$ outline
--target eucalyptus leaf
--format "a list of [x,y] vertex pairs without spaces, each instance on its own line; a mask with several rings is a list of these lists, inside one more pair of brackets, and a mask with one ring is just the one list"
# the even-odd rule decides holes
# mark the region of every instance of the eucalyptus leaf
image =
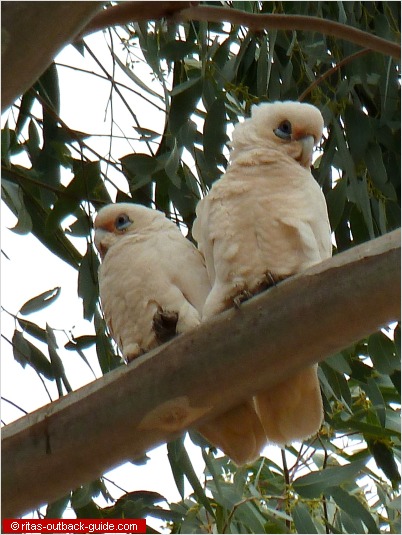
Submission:
[[57,287],[50,290],[48,290],[29,300],[21,307],[20,312],[23,315],[27,315],[38,311],[43,309],[48,306],[57,299],[60,294],[61,287]]
[[363,469],[366,463],[359,461],[357,461],[346,465],[335,467],[327,467],[325,470],[314,472],[298,478],[294,481],[293,486],[296,492],[301,496],[308,499],[317,498],[330,487],[339,485],[357,476]]

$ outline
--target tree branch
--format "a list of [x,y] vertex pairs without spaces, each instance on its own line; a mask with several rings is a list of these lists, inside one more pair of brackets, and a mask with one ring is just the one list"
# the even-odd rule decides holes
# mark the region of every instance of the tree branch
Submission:
[[104,10],[96,15],[81,32],[81,37],[111,26],[122,25],[132,22],[156,20],[171,17],[175,13],[198,3],[199,2],[181,1],[132,1],[121,3]]
[[339,38],[393,57],[400,60],[401,49],[400,45],[365,32],[354,27],[329,20],[311,16],[276,14],[254,14],[231,8],[223,7],[200,5],[196,2],[139,2],[133,1],[117,5],[105,10],[94,17],[82,31],[82,35],[116,24],[124,24],[141,20],[158,20],[165,17],[177,22],[194,21],[218,22],[227,22],[247,27],[252,30],[259,31],[266,29],[291,30],[313,31]]
[[2,2],[2,18],[1,22],[2,44],[2,87],[1,91],[2,99],[1,110],[5,110],[17,98],[31,86],[50,64],[52,60],[64,45],[74,40],[79,31],[101,8],[104,2],[92,1],[77,2],[73,1],[50,2],[40,1],[31,2],[27,1],[13,2]]
[[91,481],[113,466],[142,455],[148,450],[177,436],[187,428],[213,417],[260,391],[276,384],[308,365],[324,359],[400,317],[400,229],[349,250],[277,285],[269,290],[242,304],[240,308],[227,311],[196,329],[179,337],[69,395],[28,415],[5,427],[2,433],[2,474],[3,516],[15,517],[44,503],[53,501],[80,485]]

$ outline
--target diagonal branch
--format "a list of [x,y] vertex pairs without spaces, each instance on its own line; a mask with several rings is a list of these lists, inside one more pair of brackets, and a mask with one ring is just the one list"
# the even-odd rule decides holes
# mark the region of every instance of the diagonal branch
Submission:
[[46,502],[51,502],[63,496],[70,490],[91,481],[113,466],[142,455],[148,450],[175,437],[194,424],[207,420],[255,394],[287,378],[305,366],[324,359],[400,317],[400,229],[347,251],[283,282],[245,303],[240,308],[227,311],[193,331],[181,336],[71,394],[20,419],[4,428],[2,434],[2,474],[3,516],[15,517]]

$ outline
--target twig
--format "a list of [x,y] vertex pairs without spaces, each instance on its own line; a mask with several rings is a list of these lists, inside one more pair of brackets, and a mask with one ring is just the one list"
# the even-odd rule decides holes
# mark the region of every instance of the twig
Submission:
[[330,76],[346,64],[366,54],[371,51],[368,47],[359,51],[348,56],[342,60],[337,64],[315,80],[298,98],[299,102],[302,102],[306,97],[314,88],[322,83],[326,78]]
[[19,410],[25,414],[28,414],[28,412],[18,405],[12,401],[8,399],[3,396],[1,396],[1,399],[6,402],[8,403]]

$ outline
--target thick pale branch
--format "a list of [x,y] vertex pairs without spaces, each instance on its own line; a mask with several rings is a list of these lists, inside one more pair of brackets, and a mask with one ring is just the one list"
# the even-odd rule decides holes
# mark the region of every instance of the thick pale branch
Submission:
[[313,31],[339,38],[399,59],[401,52],[400,45],[381,38],[348,25],[317,17],[297,15],[275,14],[254,14],[231,8],[205,5],[197,5],[199,2],[140,2],[132,1],[114,6],[97,15],[87,26],[82,33],[84,35],[108,26],[144,20],[157,20],[163,17],[167,17],[177,22],[191,21],[220,22],[227,22],[248,27],[252,30],[259,31],[266,29]]
[[184,430],[223,411],[256,393],[290,376],[306,365],[319,361],[400,317],[400,230],[394,232],[345,252],[299,275],[285,281],[245,303],[238,309],[229,310],[198,328],[139,358],[128,366],[118,369],[89,385],[9,425],[3,430],[2,451],[3,516],[15,516],[65,495],[69,490],[94,479],[113,466],[141,455],[152,447],[172,439]]
[[43,73],[63,46],[74,39],[82,27],[101,9],[103,2],[85,1],[81,2],[71,1],[52,2],[38,1],[2,2],[2,18],[1,22],[2,44],[2,110],[6,109],[17,98],[34,83],[37,78]]

